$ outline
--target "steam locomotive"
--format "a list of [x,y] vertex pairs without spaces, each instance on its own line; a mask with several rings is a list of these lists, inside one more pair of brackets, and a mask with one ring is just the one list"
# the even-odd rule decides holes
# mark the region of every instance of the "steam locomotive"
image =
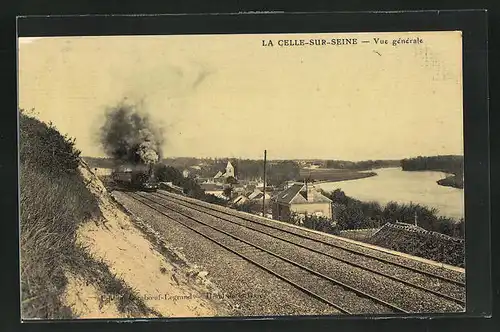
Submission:
[[121,166],[113,170],[111,176],[113,181],[119,188],[127,190],[155,191],[159,188],[158,183],[154,175],[153,168],[152,166],[142,166]]

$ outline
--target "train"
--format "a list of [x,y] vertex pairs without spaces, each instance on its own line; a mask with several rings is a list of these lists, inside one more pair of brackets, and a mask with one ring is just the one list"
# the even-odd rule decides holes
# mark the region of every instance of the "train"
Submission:
[[152,165],[141,165],[139,166],[136,165],[132,166],[122,166],[115,168],[112,172],[111,177],[116,186],[121,189],[128,190],[134,190],[154,192],[159,188],[158,182],[154,174]]

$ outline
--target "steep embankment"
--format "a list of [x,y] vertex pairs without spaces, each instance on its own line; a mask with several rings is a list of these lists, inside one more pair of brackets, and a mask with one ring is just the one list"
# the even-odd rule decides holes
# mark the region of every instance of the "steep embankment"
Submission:
[[[174,248],[170,248],[156,233],[145,224],[130,218],[106,191],[105,187],[97,177],[83,162],[79,169],[90,190],[98,199],[103,218],[95,223],[87,223],[78,228],[78,242],[87,248],[92,255],[105,263],[113,274],[118,276],[130,287],[136,291],[138,296],[146,306],[162,317],[181,317],[214,316],[225,314],[222,303],[216,303],[207,299],[205,294],[218,292],[212,284],[204,278],[202,271],[197,271],[196,266],[191,266]],[[69,287],[67,299],[76,299],[75,293],[86,291],[80,284],[74,284]],[[85,307],[85,303],[76,301],[74,306],[80,308]],[[89,311],[86,315],[93,314]],[[113,300],[119,302],[119,298]]]
[[144,225],[130,218],[113,199],[99,179],[79,157],[80,153],[74,146],[75,141],[60,134],[53,125],[44,123],[21,110],[19,119],[20,139],[20,223],[21,313],[22,319],[114,318],[164,316],[201,316],[226,315],[223,304],[208,300],[204,294],[218,292],[196,268],[185,261]]

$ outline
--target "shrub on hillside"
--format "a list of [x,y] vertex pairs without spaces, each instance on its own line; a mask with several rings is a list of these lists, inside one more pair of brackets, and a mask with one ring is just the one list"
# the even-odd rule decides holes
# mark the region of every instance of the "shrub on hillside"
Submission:
[[330,234],[339,235],[340,231],[339,227],[330,219],[326,217],[322,216],[311,215],[305,216],[300,216],[296,213],[292,212],[289,222],[296,225],[300,225],[304,227],[326,233]]
[[75,174],[80,160],[80,151],[75,148],[75,140],[66,135],[62,136],[51,123],[45,124],[35,118],[25,115],[21,109],[19,120],[20,131],[19,144],[20,161],[22,164],[29,165],[43,171],[51,173],[55,175],[68,174]]
[[206,202],[223,206],[226,206],[227,201],[223,199],[212,194],[204,194],[204,195],[201,199],[205,201]]
[[20,227],[22,315],[25,318],[68,318],[71,314],[68,308],[64,307],[60,301],[60,297],[66,283],[64,268],[75,249],[76,231],[78,224],[99,213],[97,201],[87,188],[77,170],[79,163],[79,151],[74,148],[74,140],[62,135],[51,125],[47,125],[21,112],[19,121],[20,127]]

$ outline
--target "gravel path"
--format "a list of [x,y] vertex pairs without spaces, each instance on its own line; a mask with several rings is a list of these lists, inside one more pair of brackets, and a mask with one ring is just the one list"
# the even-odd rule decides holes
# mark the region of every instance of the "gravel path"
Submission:
[[148,223],[153,228],[163,236],[164,240],[179,251],[193,264],[197,265],[208,273],[207,278],[223,291],[223,295],[232,306],[233,315],[238,316],[306,315],[318,315],[339,314],[338,310],[313,298],[284,281],[283,281],[214,243],[195,233],[187,228],[129,197],[125,193],[115,192],[114,197],[137,217]]
[[[225,221],[220,219],[180,205],[168,199],[162,199],[161,204],[172,209],[169,214],[176,218],[186,218],[173,211],[180,212],[191,217],[202,221],[216,228],[245,239],[249,239],[251,243],[267,249],[296,262],[307,266],[312,269],[363,291],[411,312],[451,312],[464,311],[461,306],[417,289],[411,288],[406,285],[372,273],[351,265],[311,251],[246,228],[234,223]],[[385,312],[378,308],[371,308],[358,299],[358,303],[348,297],[340,304],[349,308],[356,313]],[[301,284],[308,283],[312,278],[296,276]],[[284,271],[287,267],[280,266],[280,271]],[[153,195],[146,195],[154,199],[159,200]],[[321,282],[313,281],[319,286]],[[326,287],[321,285],[320,289]],[[196,223],[194,220],[189,222]]]
[[[178,205],[182,204],[187,205],[197,210],[205,212],[223,219],[270,235],[278,238],[290,241],[325,254],[330,255],[353,264],[358,264],[359,266],[368,268],[403,280],[453,297],[460,300],[465,301],[465,287],[450,283],[437,278],[413,271],[394,265],[382,262],[365,256],[359,255],[315,241],[307,239],[275,229],[267,227],[259,223],[253,222],[219,212],[187,202],[181,202],[175,199],[170,199]],[[168,200],[169,198],[162,195],[154,195]]]

